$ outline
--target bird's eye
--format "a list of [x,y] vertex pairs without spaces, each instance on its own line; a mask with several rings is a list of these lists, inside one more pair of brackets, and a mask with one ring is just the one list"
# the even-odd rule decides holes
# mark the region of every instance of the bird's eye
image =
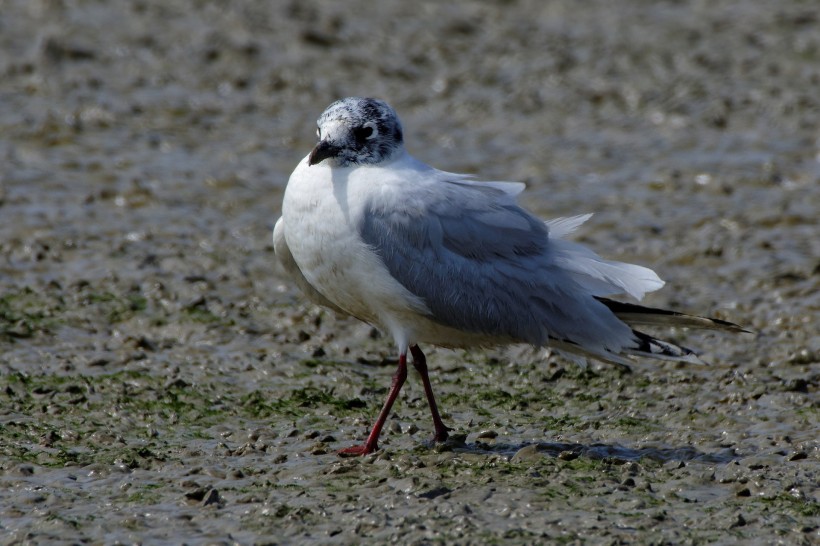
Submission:
[[317,128],[316,132],[317,138],[321,139],[321,129],[319,128]]
[[373,134],[373,126],[365,126],[363,127],[358,127],[353,129],[354,138],[358,141],[362,141],[370,138]]

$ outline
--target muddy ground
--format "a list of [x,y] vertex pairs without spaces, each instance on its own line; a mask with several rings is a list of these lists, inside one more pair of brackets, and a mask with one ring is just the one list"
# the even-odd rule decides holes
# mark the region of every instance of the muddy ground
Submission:
[[[274,2],[5,0],[0,5],[0,538],[5,544],[143,544],[559,543],[810,544],[820,538],[820,403],[820,16],[810,1],[648,2],[501,1],[491,2]],[[428,350],[431,376],[455,440],[441,447],[427,444],[432,427],[420,385],[412,375],[382,438],[382,451],[361,459],[338,459],[334,451],[364,438],[385,396],[393,369],[392,343],[368,327],[306,304],[275,263],[270,237],[289,173],[314,142],[315,119],[328,103],[348,94],[386,98],[401,114],[410,152],[439,168],[528,183],[523,203],[543,217],[596,212],[576,238],[610,257],[654,267],[669,284],[644,301],[724,318],[756,330],[755,336],[672,331],[670,338],[702,349],[710,365],[637,362],[631,373],[593,363],[583,368],[558,355],[519,348],[490,351]]]

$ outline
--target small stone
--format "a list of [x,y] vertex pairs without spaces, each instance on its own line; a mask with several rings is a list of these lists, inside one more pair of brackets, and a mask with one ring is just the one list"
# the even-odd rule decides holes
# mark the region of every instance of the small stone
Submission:
[[560,452],[557,457],[559,459],[569,461],[574,460],[578,458],[580,454],[578,452],[569,450],[565,450]]
[[207,493],[208,493],[208,489],[205,487],[196,487],[194,490],[187,493],[185,495],[186,498],[192,501],[200,502],[204,500]]
[[796,379],[790,379],[783,382],[785,390],[791,392],[808,393],[808,383],[806,379],[802,378]]
[[432,499],[445,495],[449,494],[452,490],[444,486],[439,486],[418,495],[419,498]]
[[532,444],[519,449],[513,456],[510,461],[511,463],[516,464],[529,461],[534,461],[543,459],[543,455],[540,453],[536,444]]
[[201,503],[202,506],[215,505],[222,505],[223,502],[219,494],[217,489],[210,489],[203,499]]
[[405,428],[403,432],[408,435],[412,435],[419,431],[419,427],[414,424],[410,424],[405,427]]
[[345,462],[335,462],[327,472],[327,474],[331,475],[335,475],[344,474],[350,472],[357,466],[353,463]]

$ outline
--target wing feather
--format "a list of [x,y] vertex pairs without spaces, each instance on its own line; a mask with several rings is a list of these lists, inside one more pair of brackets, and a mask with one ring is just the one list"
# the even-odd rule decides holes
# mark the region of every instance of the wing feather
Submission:
[[564,339],[596,351],[619,351],[633,340],[631,331],[556,262],[546,224],[515,203],[515,193],[497,185],[438,179],[434,186],[419,184],[411,189],[403,188],[404,205],[381,206],[375,201],[365,208],[359,228],[361,237],[379,256],[393,277],[412,293],[422,298],[430,309],[434,320],[455,328],[544,346],[550,338]]

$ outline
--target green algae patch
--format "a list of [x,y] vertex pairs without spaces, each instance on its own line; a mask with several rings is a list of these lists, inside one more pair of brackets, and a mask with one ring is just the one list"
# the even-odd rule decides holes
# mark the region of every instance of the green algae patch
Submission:
[[65,305],[61,297],[46,292],[36,291],[28,287],[18,289],[0,294],[0,341],[10,341],[16,339],[32,337],[38,333],[49,332],[60,322],[58,317],[65,310]]
[[772,498],[761,498],[756,501],[768,507],[773,511],[780,513],[790,513],[799,518],[816,518],[820,517],[820,502],[806,497],[802,495],[794,494],[787,492],[783,492]]
[[212,395],[212,386],[206,385],[195,388],[181,380],[171,380],[139,371],[123,371],[118,373],[87,376],[29,375],[18,373],[0,377],[0,403],[4,407],[6,418],[0,426],[0,453],[10,458],[46,466],[84,465],[93,463],[122,464],[128,467],[142,467],[167,458],[168,444],[162,438],[174,437],[181,441],[199,434],[210,437],[204,430],[221,420],[225,414],[224,401]]

